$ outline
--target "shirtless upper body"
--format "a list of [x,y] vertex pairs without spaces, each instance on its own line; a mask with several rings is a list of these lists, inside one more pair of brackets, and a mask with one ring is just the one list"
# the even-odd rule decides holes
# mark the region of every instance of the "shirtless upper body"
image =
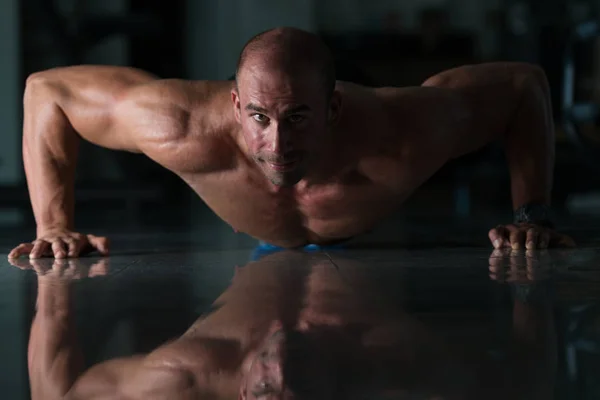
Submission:
[[[32,204],[38,226],[36,243],[19,245],[10,255],[30,254],[33,258],[45,255],[76,256],[87,247],[107,252],[106,239],[74,233],[73,186],[77,149],[80,138],[106,148],[142,153],[182,178],[219,217],[241,232],[281,247],[296,247],[309,243],[324,244],[352,237],[373,228],[449,160],[474,151],[493,141],[504,141],[510,171],[513,206],[549,205],[554,158],[554,128],[547,80],[541,68],[523,63],[498,63],[467,66],[436,74],[418,87],[372,88],[332,80],[331,90],[323,88],[322,72],[291,65],[284,47],[267,56],[257,51],[245,57],[238,71],[236,82],[163,80],[136,69],[104,66],[76,66],[38,72],[28,79],[24,99],[25,114],[23,144],[24,160]],[[495,247],[513,246],[542,247],[569,240],[544,226],[532,224],[513,224],[492,229],[488,234]],[[299,35],[285,30],[278,35]]]

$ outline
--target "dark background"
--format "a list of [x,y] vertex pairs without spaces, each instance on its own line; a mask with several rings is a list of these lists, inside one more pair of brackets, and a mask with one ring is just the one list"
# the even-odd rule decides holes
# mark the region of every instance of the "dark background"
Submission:
[[[340,0],[288,2],[239,0],[211,1],[156,0],[60,1],[25,0],[3,2],[1,86],[0,95],[3,128],[0,137],[0,226],[15,229],[34,227],[21,160],[22,95],[25,79],[30,73],[63,65],[84,64],[126,65],[144,69],[165,78],[226,79],[232,75],[239,50],[252,35],[275,26],[295,26],[319,33],[328,43],[336,56],[339,79],[375,86],[396,85],[417,85],[433,74],[458,65],[490,61],[527,61],[542,65],[551,84],[556,123],[557,159],[553,202],[556,210],[568,214],[599,213],[600,197],[594,190],[599,187],[600,136],[595,126],[595,107],[584,108],[577,118],[571,118],[571,109],[579,103],[594,104],[600,83],[598,75],[595,26],[584,40],[576,37],[577,28],[596,20],[599,2],[589,1],[478,1],[472,0],[382,1]],[[179,179],[142,156],[105,150],[83,143],[77,175],[77,224],[94,227],[111,222],[130,227],[175,225],[179,227],[196,223],[193,212],[204,205]],[[508,177],[501,147],[493,144],[477,154],[470,155],[447,166],[420,190],[412,202],[467,216],[478,210],[505,210],[510,208]],[[573,78],[564,79],[567,65],[573,66]],[[568,93],[574,93],[573,101],[565,101]]]
[[[539,64],[546,72],[551,86],[556,126],[556,161],[553,203],[556,212],[570,218],[600,215],[600,136],[594,104],[600,100],[600,74],[595,27],[599,14],[600,1],[534,0],[309,0],[293,1],[271,0],[61,0],[2,0],[0,4],[0,242],[6,250],[22,241],[34,240],[34,222],[26,187],[21,154],[23,84],[30,73],[54,67],[77,64],[126,65],[144,69],[165,78],[208,79],[228,79],[233,73],[239,50],[252,35],[276,26],[294,26],[320,33],[335,53],[339,79],[369,85],[417,85],[435,73],[462,64],[492,61],[525,61]],[[214,220],[201,200],[174,175],[157,166],[143,156],[105,150],[83,142],[77,172],[76,226],[84,232],[108,232],[115,241],[132,231],[200,230]],[[406,213],[442,214],[474,219],[481,213],[511,214],[509,181],[501,146],[494,145],[447,165],[410,199],[404,208]],[[0,397],[10,399],[24,398],[26,360],[22,357],[27,337],[11,335],[9,330],[0,335],[0,359],[21,361],[8,367],[4,365],[0,387],[5,390]],[[31,316],[21,312],[30,306],[15,304],[14,299],[27,298],[24,292],[34,290],[30,284],[23,284],[21,275],[0,269],[0,290],[4,295],[0,301],[0,327],[27,326]],[[202,234],[221,240],[212,231]]]

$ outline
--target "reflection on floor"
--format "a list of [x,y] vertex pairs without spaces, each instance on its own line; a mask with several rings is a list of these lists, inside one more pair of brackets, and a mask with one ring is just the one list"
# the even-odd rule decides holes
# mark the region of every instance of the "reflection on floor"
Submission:
[[[471,399],[599,399],[600,391],[596,372],[600,365],[600,248],[587,230],[579,235],[590,240],[577,249],[540,252],[492,252],[483,239],[457,233],[441,247],[426,239],[428,226],[422,223],[405,242],[369,240],[326,252],[279,251],[251,261],[254,241],[241,235],[237,246],[222,246],[212,250],[193,245],[200,239],[195,235],[150,234],[114,237],[114,254],[107,258],[91,257],[56,263],[48,258],[32,263],[24,259],[12,264],[0,260],[0,307],[5,336],[1,367],[6,373],[1,384],[10,399],[45,398],[39,393],[75,391],[87,393],[120,389],[147,399],[160,392],[167,398],[210,398],[236,398],[240,390],[250,399],[257,394],[287,390],[309,398],[334,393],[355,394],[355,398],[424,399],[458,398]],[[30,346],[30,374],[26,369],[28,341]]]

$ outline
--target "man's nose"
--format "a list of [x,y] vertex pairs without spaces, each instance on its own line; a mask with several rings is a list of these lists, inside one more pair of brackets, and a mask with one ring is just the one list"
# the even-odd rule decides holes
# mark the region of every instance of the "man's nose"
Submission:
[[289,130],[284,128],[279,124],[274,126],[269,136],[270,144],[270,151],[276,154],[280,154],[282,155],[287,153],[293,149],[292,136]]

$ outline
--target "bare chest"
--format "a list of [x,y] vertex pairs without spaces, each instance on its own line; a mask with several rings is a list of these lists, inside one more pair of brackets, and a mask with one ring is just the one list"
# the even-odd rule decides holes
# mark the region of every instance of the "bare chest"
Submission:
[[288,247],[298,246],[308,243],[324,243],[355,236],[372,228],[374,224],[398,205],[404,194],[394,185],[374,181],[356,171],[351,171],[333,177],[322,182],[309,185],[301,182],[292,188],[274,189],[257,169],[249,168],[184,179],[217,215],[236,230],[268,242]]

